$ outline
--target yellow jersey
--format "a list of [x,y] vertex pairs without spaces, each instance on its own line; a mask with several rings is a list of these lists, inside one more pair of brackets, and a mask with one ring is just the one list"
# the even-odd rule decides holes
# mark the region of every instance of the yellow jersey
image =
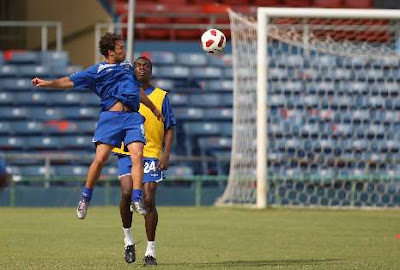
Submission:
[[[145,119],[144,126],[146,141],[143,152],[143,156],[149,158],[154,158],[161,159],[162,150],[164,135],[164,123],[156,118],[150,109],[144,105],[140,104],[139,112]],[[148,95],[148,97],[159,111],[162,112],[162,108],[163,102],[167,92],[157,87]],[[116,147],[111,151],[114,153],[126,155],[129,155],[129,153],[122,142],[121,148]]]

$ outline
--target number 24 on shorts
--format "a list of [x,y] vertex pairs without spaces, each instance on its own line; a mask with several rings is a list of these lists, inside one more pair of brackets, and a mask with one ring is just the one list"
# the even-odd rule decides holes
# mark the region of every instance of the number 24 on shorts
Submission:
[[156,171],[156,161],[154,160],[147,160],[145,161],[144,162],[144,172],[145,174],[150,172],[152,171]]

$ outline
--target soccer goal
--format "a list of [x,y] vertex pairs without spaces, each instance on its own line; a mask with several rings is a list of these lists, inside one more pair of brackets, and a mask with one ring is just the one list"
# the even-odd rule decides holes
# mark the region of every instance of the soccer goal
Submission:
[[258,8],[257,19],[230,11],[232,37],[234,76],[234,107],[232,149],[229,179],[224,194],[217,200],[216,205],[249,205],[263,208],[268,205],[279,206],[400,207],[400,87],[399,51],[400,11],[391,10],[317,9],[276,8]]

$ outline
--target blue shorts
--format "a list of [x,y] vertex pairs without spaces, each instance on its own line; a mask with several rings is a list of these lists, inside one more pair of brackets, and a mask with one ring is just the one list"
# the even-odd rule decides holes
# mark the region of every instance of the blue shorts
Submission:
[[[152,158],[143,158],[144,173],[143,182],[142,180],[143,183],[154,182],[158,183],[165,179],[164,175],[164,171],[160,170],[157,170],[156,168],[158,164],[158,159]],[[120,155],[118,156],[118,160],[119,178],[120,178],[125,175],[131,175],[131,168],[132,164],[131,161],[130,156],[124,156]]]
[[100,142],[118,147],[120,147],[122,140],[126,146],[127,145],[133,142],[141,142],[146,143],[144,131],[144,119],[142,115],[137,112],[124,112],[108,111],[104,111],[100,113],[99,120],[97,123],[95,132],[93,142]]

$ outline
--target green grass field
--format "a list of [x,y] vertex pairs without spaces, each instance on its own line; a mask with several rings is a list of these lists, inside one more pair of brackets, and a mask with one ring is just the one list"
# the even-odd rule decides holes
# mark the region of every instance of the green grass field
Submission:
[[[157,239],[157,269],[400,269],[400,241],[397,237],[400,232],[400,210],[363,211],[308,210],[282,209],[260,210],[221,208],[159,207],[160,218]],[[137,245],[138,261],[127,266],[123,257],[123,236],[117,207],[91,207],[86,220],[77,220],[73,208],[0,208],[0,269],[115,269],[142,268],[141,261],[146,244],[143,221],[141,217],[135,216],[134,232],[136,241],[142,241]]]

